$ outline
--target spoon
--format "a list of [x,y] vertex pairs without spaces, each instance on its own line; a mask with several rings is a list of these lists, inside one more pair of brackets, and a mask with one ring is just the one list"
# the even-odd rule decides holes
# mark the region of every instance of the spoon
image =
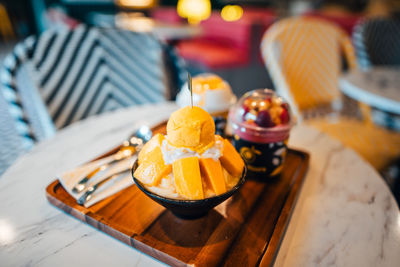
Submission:
[[129,171],[130,170],[125,170],[118,173],[113,174],[113,175],[108,177],[103,180],[100,181],[93,185],[88,186],[85,192],[77,201],[77,202],[79,205],[83,205],[92,198],[92,194],[101,186],[106,182],[117,179],[119,176],[120,175]]
[[79,193],[86,189],[86,185],[90,178],[96,173],[104,170],[108,168],[115,163],[119,162],[119,161],[128,157],[140,151],[146,142],[150,140],[152,136],[152,132],[150,128],[146,125],[139,127],[139,129],[131,136],[127,140],[123,141],[120,149],[115,155],[113,160],[97,168],[90,174],[86,176],[82,179],[73,187],[72,191],[75,193]]

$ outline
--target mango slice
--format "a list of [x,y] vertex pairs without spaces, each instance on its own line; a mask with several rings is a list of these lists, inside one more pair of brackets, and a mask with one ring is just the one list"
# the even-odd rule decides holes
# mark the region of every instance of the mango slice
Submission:
[[239,181],[241,177],[240,176],[236,176],[236,177],[231,175],[225,168],[223,168],[223,172],[225,183],[227,188],[233,188]]
[[221,164],[219,160],[215,161],[214,159],[210,158],[201,158],[200,161],[200,167],[201,173],[205,179],[206,180],[206,184],[210,186],[216,194],[217,196],[226,192],[226,186],[223,171]]
[[159,134],[154,135],[143,147],[140,152],[138,156],[138,163],[140,164],[146,160],[150,155],[152,151],[153,151],[157,148],[161,148],[162,141],[164,140],[164,135],[157,133]]
[[173,171],[176,189],[177,193],[186,198],[191,200],[198,199],[203,199],[204,197],[201,175],[200,170],[199,159],[196,157],[189,157],[174,161],[173,166]]
[[146,154],[146,158],[142,160],[135,172],[134,176],[138,179],[144,184],[150,186],[154,186],[159,184],[162,178],[166,176],[172,172],[172,165],[166,165],[163,159],[163,156],[160,147],[156,147]]
[[232,144],[227,140],[225,139],[223,143],[223,148],[222,155],[220,158],[222,165],[231,175],[236,177],[241,175],[244,167],[244,162],[243,160]]

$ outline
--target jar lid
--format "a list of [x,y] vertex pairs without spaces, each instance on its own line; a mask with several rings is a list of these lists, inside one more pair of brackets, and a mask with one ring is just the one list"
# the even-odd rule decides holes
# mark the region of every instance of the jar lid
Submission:
[[291,127],[294,125],[295,120],[288,103],[281,97],[273,91],[269,89],[257,89],[248,92],[240,98],[238,102],[230,109],[229,117],[234,133],[243,139],[260,143],[266,143],[283,141],[288,138]]

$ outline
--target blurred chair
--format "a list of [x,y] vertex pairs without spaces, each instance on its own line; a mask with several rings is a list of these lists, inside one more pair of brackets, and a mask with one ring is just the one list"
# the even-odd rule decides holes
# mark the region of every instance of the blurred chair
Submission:
[[[178,50],[182,57],[212,70],[231,68],[249,65],[252,58],[252,32],[255,25],[260,26],[264,31],[275,21],[276,17],[275,12],[267,8],[245,8],[242,18],[236,21],[227,21],[223,20],[219,12],[214,11],[207,20],[202,21],[200,25],[203,31],[203,35],[198,38],[181,41],[178,45]],[[258,40],[262,37],[257,35],[256,39]]]
[[376,18],[362,21],[357,25],[353,34],[353,41],[356,51],[358,62],[361,68],[365,69],[369,67],[378,65],[391,66],[400,66],[400,20],[393,18]]
[[230,22],[223,20],[219,12],[214,11],[209,19],[202,22],[200,26],[203,30],[204,35],[193,39],[180,41],[177,47],[180,54],[186,61],[194,74],[204,72],[212,72],[217,74],[229,82],[233,90],[236,95],[241,95],[253,88],[261,88],[271,84],[271,81],[264,67],[261,58],[259,47],[262,35],[265,31],[276,19],[276,15],[273,10],[266,8],[244,8],[243,16],[238,20]]
[[30,37],[16,46],[12,54],[5,57],[2,69],[0,71],[0,175],[21,155],[32,148],[35,143],[53,136],[55,132],[55,128],[45,105],[34,82],[30,69],[32,67],[30,63],[20,64],[30,57],[33,50],[35,42],[34,38]]
[[14,32],[11,21],[8,15],[7,11],[5,7],[1,2],[0,5],[0,34],[4,41],[15,38]]
[[185,21],[178,15],[176,7],[156,7],[158,8],[151,9],[150,12],[150,16],[156,20],[160,22],[172,24],[181,24]]
[[[278,92],[289,101],[299,119],[306,119],[305,123],[317,128],[331,136],[340,140],[345,145],[354,149],[358,152],[376,168],[380,170],[400,155],[400,135],[375,126],[371,122],[367,115],[364,122],[340,114],[341,100],[341,94],[338,88],[338,79],[341,67],[341,52],[345,57],[350,68],[355,68],[355,61],[354,52],[350,40],[342,30],[328,22],[313,18],[288,18],[275,23],[265,34],[261,46],[265,63]],[[315,114],[319,114],[319,118],[315,118]]]
[[244,7],[244,11],[242,19],[243,20],[252,25],[252,37],[250,41],[252,42],[250,49],[251,60],[254,60],[254,56],[256,55],[257,64],[263,65],[263,61],[262,57],[261,52],[258,48],[261,42],[263,35],[268,28],[277,20],[277,16],[276,11],[270,8],[250,7]]
[[179,52],[182,57],[187,60],[203,66],[210,69],[216,69],[242,66],[248,64],[250,59],[249,55],[250,41],[251,25],[246,21],[241,20],[232,22],[228,22],[223,20],[218,12],[213,12],[210,18],[200,23],[200,25],[203,30],[203,36],[189,40],[182,40],[177,46]]
[[[176,93],[176,88],[180,88],[186,77],[182,61],[172,48],[161,43],[150,35],[112,29],[89,28],[85,26],[79,26],[73,30],[56,28],[48,30],[37,38],[30,37],[16,46],[13,52],[5,58],[3,66],[0,70],[1,93],[0,106],[7,113],[0,116],[1,149],[0,167],[9,165],[17,156],[31,149],[34,144],[53,135],[56,129],[62,128],[69,124],[87,117],[120,108],[148,103],[160,102],[173,98]],[[8,140],[14,136],[13,145]]]
[[171,51],[151,35],[107,28],[91,28],[84,26],[80,26],[72,30],[66,29],[51,29],[43,33],[37,40],[30,57],[26,58],[25,62],[31,62],[36,84],[40,93],[57,128],[61,128],[71,123],[89,116],[129,106],[164,101],[171,98],[171,92],[182,85],[175,83],[180,81],[173,72],[183,72],[182,68],[175,64],[177,59],[171,59]]
[[265,34],[262,41],[261,48],[266,66],[271,75],[277,90],[280,94],[287,98],[294,108],[295,113],[299,116],[307,118],[313,114],[316,109],[329,113],[340,107],[341,95],[337,82],[340,74],[341,66],[341,52],[343,53],[350,68],[353,68],[356,64],[352,46],[350,41],[346,34],[334,25],[328,22],[314,18],[292,18],[282,20],[274,24],[270,28]]

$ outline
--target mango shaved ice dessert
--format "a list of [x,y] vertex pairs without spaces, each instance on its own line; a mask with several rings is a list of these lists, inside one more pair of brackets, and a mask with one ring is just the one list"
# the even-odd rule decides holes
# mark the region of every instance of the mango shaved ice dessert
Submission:
[[230,142],[215,133],[215,126],[212,117],[204,110],[198,107],[187,106],[172,113],[167,124],[167,135],[157,134],[148,142],[144,146],[138,156],[138,167],[133,174],[149,191],[168,198],[192,200],[202,199],[223,194],[236,185],[241,177],[244,167],[244,163],[241,157]]

